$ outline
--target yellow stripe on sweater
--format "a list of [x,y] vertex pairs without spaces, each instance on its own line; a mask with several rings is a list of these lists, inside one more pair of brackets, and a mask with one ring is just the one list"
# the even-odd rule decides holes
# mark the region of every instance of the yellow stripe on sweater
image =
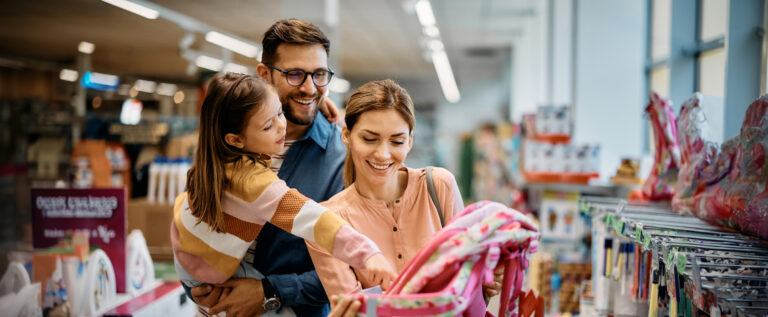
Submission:
[[334,241],[338,231],[346,222],[334,212],[326,209],[319,217],[314,227],[314,235],[317,245],[324,249],[329,253],[332,254],[333,250]]
[[[225,254],[231,257],[239,259],[243,257],[251,243],[251,240],[243,240],[233,234],[225,232],[216,232],[205,222],[198,222],[198,218],[192,215],[187,201],[182,202],[178,209],[173,210],[175,211],[174,220],[179,230],[183,229],[187,232],[203,242],[209,247],[215,250],[219,253]],[[182,248],[183,251],[189,252],[189,250]]]
[[257,199],[269,185],[278,180],[277,174],[266,167],[257,162],[253,162],[246,158],[237,162],[226,164],[226,175],[229,182],[226,190],[231,194],[247,202],[251,202]]

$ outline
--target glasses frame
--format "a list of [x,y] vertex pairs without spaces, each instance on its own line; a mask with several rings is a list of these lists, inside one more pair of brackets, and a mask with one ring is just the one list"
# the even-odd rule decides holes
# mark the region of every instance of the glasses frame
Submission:
[[[335,73],[331,69],[323,70],[318,70],[314,72],[307,72],[301,69],[284,70],[269,64],[264,64],[271,69],[281,72],[289,85],[293,87],[300,87],[305,83],[308,76],[311,76],[313,84],[317,87],[324,87],[328,85],[332,79]],[[288,77],[288,73],[293,71],[299,71],[304,73],[304,76],[302,80],[298,85],[294,85],[289,81]],[[317,84],[314,75],[320,71],[324,71],[328,73],[328,82],[323,85]]]

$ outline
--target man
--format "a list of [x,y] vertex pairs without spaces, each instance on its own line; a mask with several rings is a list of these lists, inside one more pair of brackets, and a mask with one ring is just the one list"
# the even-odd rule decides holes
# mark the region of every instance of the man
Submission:
[[[343,189],[342,170],[345,154],[345,148],[341,140],[339,128],[333,125],[322,114],[317,116],[318,108],[328,108],[329,116],[335,117],[335,107],[325,98],[327,86],[333,74],[328,66],[329,40],[317,27],[306,21],[291,19],[277,21],[266,32],[262,41],[263,48],[262,61],[257,67],[257,74],[272,84],[277,90],[287,122],[285,149],[282,155],[273,157],[272,166],[289,187],[295,188],[306,196],[316,201],[325,201]],[[263,280],[249,279],[232,279],[219,287],[203,286],[192,289],[191,295],[197,303],[211,308],[210,313],[227,312],[227,316],[253,316],[273,311],[284,312],[283,308],[290,308],[297,316],[325,316],[328,312],[328,300],[313,265],[304,240],[267,224],[260,233],[245,260],[243,265],[252,265],[267,277]]]

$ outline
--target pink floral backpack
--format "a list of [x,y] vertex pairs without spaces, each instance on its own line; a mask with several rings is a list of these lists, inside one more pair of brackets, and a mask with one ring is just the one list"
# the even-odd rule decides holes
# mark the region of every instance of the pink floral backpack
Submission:
[[505,268],[500,304],[499,316],[518,316],[517,301],[522,292],[523,273],[528,264],[529,255],[537,249],[539,235],[537,227],[530,219],[521,213],[498,203],[483,201],[469,206],[441,230],[414,258],[397,278],[390,289],[384,294],[350,294],[363,302],[360,316],[494,316],[487,311],[481,285],[492,280],[494,270],[500,266]]

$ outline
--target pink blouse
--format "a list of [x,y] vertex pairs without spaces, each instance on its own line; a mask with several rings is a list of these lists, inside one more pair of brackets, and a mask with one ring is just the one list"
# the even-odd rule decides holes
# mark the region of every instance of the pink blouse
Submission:
[[[355,229],[372,240],[378,245],[384,256],[392,262],[400,272],[435,233],[441,229],[439,216],[428,192],[425,169],[416,169],[406,168],[408,175],[407,185],[402,197],[389,206],[383,201],[365,198],[358,193],[354,185],[348,187],[322,204],[329,209],[335,211]],[[356,292],[362,289],[374,286],[368,273],[363,270],[355,270],[343,262],[335,258],[311,243],[307,244],[317,272],[328,296]],[[463,210],[464,206],[454,177],[448,170],[435,167],[432,174],[436,192],[443,211],[446,223],[451,219],[454,213]]]

